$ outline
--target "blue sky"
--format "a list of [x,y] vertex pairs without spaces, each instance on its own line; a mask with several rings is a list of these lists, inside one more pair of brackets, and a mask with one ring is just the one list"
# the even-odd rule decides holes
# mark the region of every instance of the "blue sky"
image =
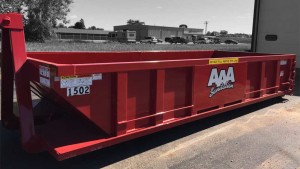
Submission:
[[127,19],[137,19],[144,22],[148,25],[171,26],[177,27],[181,24],[186,24],[191,28],[205,28],[204,22],[208,20],[208,31],[215,31],[226,30],[230,33],[245,33],[252,34],[252,25],[254,5],[254,0],[74,0],[74,2],[71,6],[71,11],[68,16],[71,25],[83,18],[85,22],[86,27],[93,26],[103,28],[106,30],[113,30],[113,26],[126,24]]

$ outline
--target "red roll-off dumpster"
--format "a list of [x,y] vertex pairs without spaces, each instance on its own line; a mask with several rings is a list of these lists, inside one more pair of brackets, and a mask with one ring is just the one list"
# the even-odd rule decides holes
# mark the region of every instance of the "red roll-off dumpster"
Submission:
[[[291,94],[294,87],[296,57],[292,54],[271,54],[236,52],[210,51],[164,51],[140,52],[26,52],[21,14],[0,14],[0,25],[2,32],[1,75],[2,73],[1,112],[2,124],[8,128],[19,128],[21,132],[21,139],[24,149],[30,152],[48,151],[59,160],[65,159],[159,131],[203,118],[273,98]],[[13,95],[14,77],[16,86],[17,102],[19,107],[17,115],[13,113]],[[38,100],[33,101],[32,95],[38,96]]]

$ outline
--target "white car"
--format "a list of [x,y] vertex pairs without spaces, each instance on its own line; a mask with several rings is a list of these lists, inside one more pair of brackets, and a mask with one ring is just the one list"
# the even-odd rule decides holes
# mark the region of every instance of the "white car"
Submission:
[[145,39],[141,40],[140,43],[147,43],[151,44],[155,44],[159,41],[155,38],[157,37],[145,37]]

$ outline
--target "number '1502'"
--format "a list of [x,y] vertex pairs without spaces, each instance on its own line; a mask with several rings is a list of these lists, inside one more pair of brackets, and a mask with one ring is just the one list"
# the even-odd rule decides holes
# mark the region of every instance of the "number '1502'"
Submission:
[[90,94],[90,86],[81,86],[77,87],[67,88],[67,96],[81,95]]

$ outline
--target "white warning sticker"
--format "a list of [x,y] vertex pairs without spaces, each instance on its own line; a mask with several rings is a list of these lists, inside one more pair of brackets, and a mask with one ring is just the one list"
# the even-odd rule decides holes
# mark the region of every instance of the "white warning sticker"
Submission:
[[39,68],[40,82],[43,86],[50,87],[50,68],[45,66],[40,65]]
[[45,86],[48,87],[50,87],[50,79],[42,77],[40,77],[40,83]]
[[102,74],[100,73],[98,74],[92,74],[93,80],[102,80]]
[[39,71],[40,75],[41,76],[45,77],[50,78],[50,68],[45,66],[40,65],[39,67]]
[[61,77],[60,84],[60,88],[69,88],[81,86],[91,86],[92,84],[93,79],[90,75],[90,77],[78,77],[74,76],[76,77]]
[[284,75],[284,71],[280,71],[280,77],[283,77]]
[[281,60],[280,63],[280,65],[287,65],[287,60]]

